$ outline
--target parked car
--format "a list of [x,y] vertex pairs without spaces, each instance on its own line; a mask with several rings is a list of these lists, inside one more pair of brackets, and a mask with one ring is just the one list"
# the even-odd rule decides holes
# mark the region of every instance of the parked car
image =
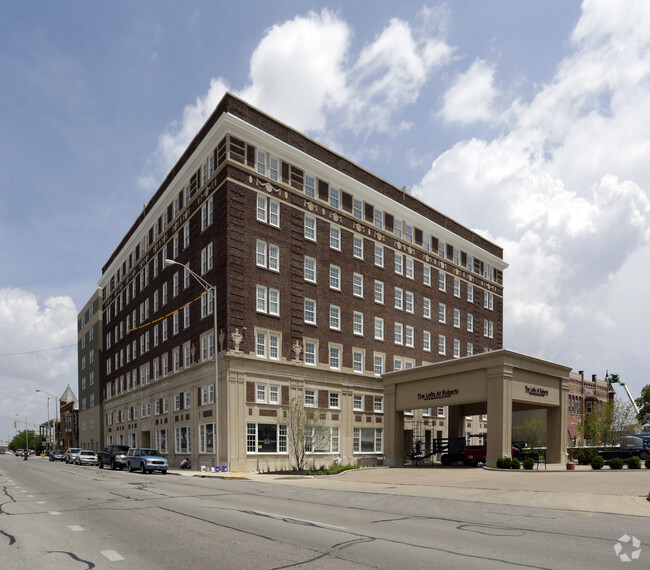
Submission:
[[97,452],[98,460],[98,468],[103,469],[104,465],[108,465],[114,471],[116,468],[123,469],[127,467],[127,462],[126,457],[129,447],[124,445],[117,445],[111,444],[106,446],[104,450]]
[[50,452],[49,459],[51,461],[65,461],[65,454],[60,450],[53,450]]
[[127,455],[127,461],[130,473],[139,469],[142,473],[150,473],[157,470],[166,475],[168,468],[168,460],[159,453],[158,450],[150,448],[129,448]]
[[76,455],[82,450],[79,448],[70,448],[66,451],[65,456],[65,461],[67,464],[74,463],[75,461]]
[[23,457],[24,451],[23,449],[17,449],[15,452],[15,456]]
[[77,465],[98,465],[98,460],[97,455],[93,451],[87,450],[82,450],[75,456],[74,463]]

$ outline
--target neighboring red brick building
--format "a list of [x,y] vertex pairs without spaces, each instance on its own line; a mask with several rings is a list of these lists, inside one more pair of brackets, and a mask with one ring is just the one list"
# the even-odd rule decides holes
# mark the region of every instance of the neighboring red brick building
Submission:
[[580,436],[579,425],[583,422],[586,415],[591,412],[594,405],[613,401],[615,393],[610,383],[605,380],[599,380],[595,374],[589,379],[585,379],[583,370],[577,373],[571,372],[569,383],[568,408],[568,421],[569,441],[575,444],[581,443],[582,437]]
[[78,447],[78,401],[69,384],[59,400],[60,408],[60,442],[62,442],[61,449],[66,450],[71,447]]

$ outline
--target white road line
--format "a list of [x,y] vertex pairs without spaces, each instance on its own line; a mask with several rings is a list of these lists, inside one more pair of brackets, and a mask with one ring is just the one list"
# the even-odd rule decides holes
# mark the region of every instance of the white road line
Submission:
[[54,516],[59,515],[60,515],[60,512],[56,511],[49,511],[49,514]]
[[68,527],[71,531],[75,531],[75,532],[84,530],[84,528],[78,525],[69,525]]
[[37,501],[37,504],[45,504],[45,501]]
[[106,551],[101,551],[101,554],[105,556],[109,561],[117,561],[124,560],[124,557],[123,557],[115,551],[113,550],[104,550]]

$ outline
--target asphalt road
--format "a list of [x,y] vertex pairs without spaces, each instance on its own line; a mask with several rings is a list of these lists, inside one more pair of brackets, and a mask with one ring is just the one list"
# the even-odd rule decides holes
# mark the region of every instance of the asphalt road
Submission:
[[323,489],[302,480],[298,486],[289,481],[233,480],[133,473],[54,463],[36,457],[26,461],[7,455],[0,457],[0,565],[7,568],[249,568],[502,568],[510,566],[540,568],[615,568],[622,563],[617,555],[640,556],[626,567],[650,567],[650,526],[648,517],[493,503],[476,500],[396,494],[386,485],[363,490]]

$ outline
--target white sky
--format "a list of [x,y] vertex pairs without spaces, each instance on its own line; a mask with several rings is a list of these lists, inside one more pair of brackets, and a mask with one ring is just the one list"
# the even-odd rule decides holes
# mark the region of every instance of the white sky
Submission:
[[74,1],[5,3],[0,13],[0,414],[0,439],[12,438],[15,413],[36,424],[47,420],[47,400],[36,388],[60,395],[68,383],[77,391],[76,348],[33,352],[76,344],[76,315],[93,293],[103,266],[173,163],[227,89],[335,150],[502,246],[510,267],[506,272],[505,346],[603,377],[606,371],[619,373],[636,398],[647,383],[645,326],[650,318],[650,305],[645,298],[650,261],[650,104],[650,11],[643,0],[564,2],[459,1],[440,3],[362,1],[319,4],[309,1],[260,2],[144,1],[103,4]]

